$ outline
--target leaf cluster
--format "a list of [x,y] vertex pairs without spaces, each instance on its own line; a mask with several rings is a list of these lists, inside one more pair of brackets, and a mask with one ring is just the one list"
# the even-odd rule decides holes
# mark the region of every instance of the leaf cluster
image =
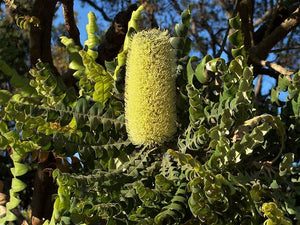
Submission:
[[[27,173],[30,168],[23,162],[27,154],[37,149],[43,152],[52,152],[64,158],[78,156],[80,160],[79,166],[67,172],[57,169],[52,174],[58,186],[53,208],[52,219],[43,224],[224,224],[293,224],[300,220],[300,206],[297,200],[300,194],[299,161],[299,107],[300,73],[294,73],[292,81],[281,76],[271,100],[278,105],[278,90],[289,91],[289,96],[283,104],[279,115],[258,114],[254,105],[253,92],[253,69],[247,65],[247,55],[243,50],[240,17],[233,18],[230,23],[235,32],[229,37],[229,41],[235,46],[232,52],[233,58],[229,63],[221,58],[206,56],[199,62],[198,58],[188,56],[192,41],[187,37],[191,10],[187,10],[182,13],[182,23],[175,26],[175,36],[170,41],[176,55],[177,69],[177,85],[178,131],[176,137],[165,145],[152,147],[134,146],[127,139],[124,117],[124,103],[114,85],[118,74],[126,59],[126,51],[120,54],[115,69],[112,62],[108,71],[96,62],[97,52],[93,50],[98,44],[95,16],[89,13],[89,22],[87,26],[88,38],[82,51],[71,39],[63,37],[62,42],[66,47],[70,56],[70,68],[74,70],[74,76],[77,80],[78,93],[72,88],[67,88],[46,63],[39,62],[31,72],[32,78],[26,86],[31,93],[20,91],[17,95],[5,90],[0,90],[0,149],[12,148],[11,156],[14,166],[12,170],[13,176],[6,216],[0,218],[1,224],[17,219],[11,210],[19,206],[20,200],[18,193],[25,189],[25,185],[19,177]],[[133,28],[137,29],[136,24],[142,9],[140,8],[133,15],[131,22]],[[8,74],[13,70],[1,61],[0,69]],[[15,121],[15,129],[11,129],[5,124],[9,121]]]

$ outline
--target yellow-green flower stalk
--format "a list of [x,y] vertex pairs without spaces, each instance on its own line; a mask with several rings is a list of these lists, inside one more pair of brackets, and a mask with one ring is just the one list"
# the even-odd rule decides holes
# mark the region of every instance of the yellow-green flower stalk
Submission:
[[127,57],[125,100],[125,111],[126,127],[129,138],[133,144],[142,145],[162,144],[164,142],[169,140],[176,131],[176,99],[175,74],[176,64],[171,50],[171,46],[169,42],[169,36],[167,32],[154,29],[152,30],[139,32],[132,37]]

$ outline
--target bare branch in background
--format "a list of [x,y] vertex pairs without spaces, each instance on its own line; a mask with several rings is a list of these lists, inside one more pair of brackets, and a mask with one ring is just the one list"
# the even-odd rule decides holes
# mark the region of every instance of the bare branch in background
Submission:
[[216,55],[217,58],[221,56],[222,52],[223,52],[226,45],[226,43],[229,33],[230,29],[229,24],[226,31],[226,32],[223,39],[222,43],[218,52]]
[[258,26],[266,20],[271,14],[272,10],[270,9],[266,11],[262,17],[256,20],[253,24],[253,26],[254,28]]
[[295,46],[293,47],[284,48],[274,49],[269,52],[277,53],[275,52],[278,52],[286,51],[300,49],[300,46]]
[[234,4],[233,1],[227,0],[217,0],[217,2],[226,12],[227,17],[230,18],[235,14],[236,6],[237,2],[236,0]]
[[257,78],[257,82],[255,87],[254,96],[258,96],[260,94],[262,85],[262,75],[259,75]]
[[145,13],[148,12],[146,17],[147,23],[149,22],[151,28],[158,28],[159,26],[155,17],[155,15],[154,13],[159,10],[159,7],[155,4],[145,1],[145,2],[142,0],[138,2],[142,5],[143,5]]
[[74,14],[73,5],[74,7],[74,0],[60,0],[60,1],[63,5],[63,12],[66,28],[70,36],[74,41],[76,45],[81,46],[80,39],[80,33],[75,21]]
[[265,59],[272,48],[280,41],[284,38],[285,38],[287,34],[297,26],[300,22],[300,6],[286,19],[265,38],[256,46],[252,49],[251,53],[255,55],[261,59]]
[[152,9],[150,9],[149,12],[149,16],[151,27],[152,28],[158,28],[159,27],[156,19],[154,14],[154,10]]
[[280,75],[280,73],[272,69],[268,68],[262,68],[264,67],[260,68],[259,73],[265,75],[267,75],[275,79],[276,80],[277,80],[279,75]]
[[260,65],[264,67],[268,67],[272,69],[277,72],[286,76],[290,79],[290,76],[294,73],[290,71],[289,71],[285,68],[282,66],[275,63],[274,63],[264,60],[259,59],[259,58],[252,55],[251,58],[257,65]]
[[109,22],[113,21],[111,20],[113,19],[109,18],[103,9],[104,8],[101,8],[92,1],[90,0],[81,0],[82,2],[87,3],[94,8],[100,12],[104,20],[108,21]]
[[182,11],[180,7],[180,6],[176,0],[171,0],[171,3],[178,14],[181,15]]
[[217,38],[216,40],[216,35],[215,35],[213,30],[211,26],[208,24],[207,20],[203,20],[204,24],[204,28],[206,29],[209,34],[211,38],[211,45],[213,53],[213,56],[216,57],[216,45],[218,45],[219,44]]
[[133,4],[125,11],[120,12],[115,16],[114,20],[109,28],[106,33],[103,40],[98,49],[98,57],[97,61],[103,66],[105,61],[110,61],[114,59],[120,51],[122,47],[128,27],[128,23],[131,17],[132,12],[137,9],[137,5]]
[[[276,10],[270,9],[270,14],[266,19],[262,25],[255,31],[254,36],[254,43],[257,44],[261,42],[266,36],[267,31],[268,32],[270,33],[271,32],[279,26],[280,26],[282,22],[284,22],[285,18],[286,20],[296,8],[294,5],[292,5],[288,8],[284,6],[278,5]],[[268,21],[272,20],[268,18],[273,18],[273,23],[271,23]]]

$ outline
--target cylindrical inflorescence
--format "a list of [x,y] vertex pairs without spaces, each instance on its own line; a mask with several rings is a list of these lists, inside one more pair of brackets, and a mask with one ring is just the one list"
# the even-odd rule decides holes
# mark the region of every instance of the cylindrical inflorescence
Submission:
[[142,145],[162,144],[164,142],[169,140],[176,131],[176,99],[175,76],[176,64],[173,55],[171,46],[169,42],[169,36],[166,31],[161,31],[157,29],[139,32],[133,36],[131,42],[128,53],[127,60],[126,76],[125,80],[126,84],[125,97],[125,111],[126,127],[129,138],[133,144]]

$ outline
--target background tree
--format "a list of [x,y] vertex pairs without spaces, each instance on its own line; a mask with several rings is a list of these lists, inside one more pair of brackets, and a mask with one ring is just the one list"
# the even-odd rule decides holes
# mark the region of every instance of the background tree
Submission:
[[[1,1],[0,43],[1,119],[1,179],[1,206],[13,197],[22,199],[20,206],[11,210],[19,219],[16,223],[20,224],[23,220],[33,224],[41,224],[46,219],[59,220],[65,224],[83,221],[90,224],[122,223],[126,221],[165,224],[183,223],[188,224],[202,223],[221,224],[231,221],[234,216],[241,222],[247,223],[252,212],[253,225],[263,221],[262,213],[272,221],[273,215],[283,224],[299,218],[299,203],[292,200],[284,201],[287,195],[298,196],[298,164],[299,160],[298,145],[298,91],[296,71],[299,67],[299,25],[300,21],[299,2],[295,1],[178,1],[98,1],[81,0],[83,7],[89,5],[94,8],[98,19],[111,23],[110,28],[99,27],[101,36],[99,45],[94,43],[95,21],[91,15],[88,31],[88,41],[84,43],[80,39],[73,8],[74,0],[62,0]],[[144,4],[143,18],[138,22],[141,28],[159,27],[170,30],[172,36],[184,41],[184,47],[173,43],[178,52],[177,83],[179,113],[177,139],[158,149],[137,149],[128,141],[122,118],[123,113],[124,65],[116,77],[114,94],[110,99],[100,86],[111,90],[113,82],[108,74],[113,75],[117,61],[113,61],[122,50],[131,14],[140,4]],[[239,208],[234,201],[245,196],[244,216],[236,209],[226,216],[227,208],[219,209],[218,204]],[[28,185],[15,196],[10,193],[11,182],[17,182],[16,178]],[[58,28],[51,25],[61,5],[65,26]],[[267,76],[275,79],[277,86],[263,95],[261,90],[265,90]],[[53,214],[53,196],[56,192],[61,200],[71,198],[72,208],[69,203],[56,203]],[[216,188],[212,196],[208,196],[207,187],[217,184],[231,192],[223,192]],[[187,55],[190,46],[184,30],[188,24],[192,47],[190,55],[195,55],[203,61]],[[240,160],[228,154],[238,148],[245,149]],[[287,103],[278,99],[280,90],[290,92]],[[257,79],[253,100],[245,101],[252,95],[251,83],[253,78]],[[86,196],[63,188],[65,184],[78,190],[82,189]],[[57,36],[66,35],[74,40],[62,39],[62,44],[57,48]],[[206,115],[199,105],[210,107],[211,116]],[[12,176],[8,168],[19,168],[20,174]],[[56,168],[67,174],[54,173],[59,189],[52,178],[53,172]],[[180,18],[181,12],[192,3],[191,10]],[[168,153],[174,158],[164,156],[167,148],[179,149]],[[277,119],[279,107],[285,127]],[[175,26],[182,18],[183,30]],[[231,157],[235,165],[221,159]],[[237,100],[239,91],[246,94]],[[99,198],[97,191],[108,196]],[[239,99],[241,107],[233,108]],[[237,121],[225,120],[233,116]],[[156,199],[154,206],[148,199]],[[202,205],[208,198],[209,206]],[[98,55],[92,52],[98,47]],[[205,182],[199,180],[203,174]],[[22,159],[15,159],[19,153]],[[30,167],[22,167],[19,162]],[[108,187],[114,186],[112,193]],[[67,54],[70,61],[68,69]],[[217,136],[216,129],[221,130]],[[240,87],[244,81],[246,86]],[[32,68],[29,75],[28,68]]]

